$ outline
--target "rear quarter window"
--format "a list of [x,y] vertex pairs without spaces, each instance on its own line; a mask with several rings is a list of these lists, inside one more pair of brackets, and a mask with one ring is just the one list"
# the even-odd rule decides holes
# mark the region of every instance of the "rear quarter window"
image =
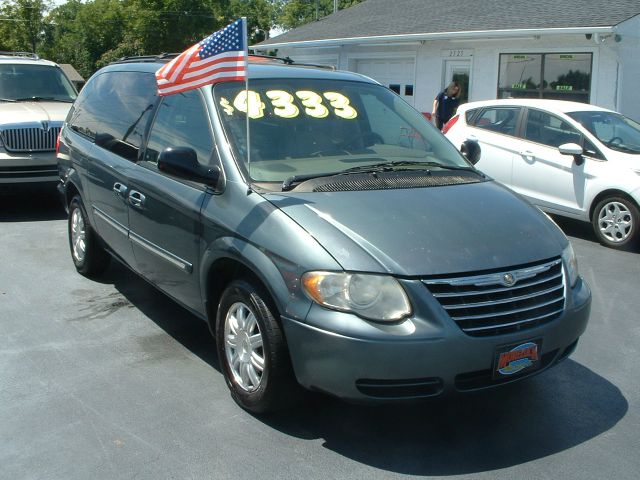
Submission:
[[153,73],[139,72],[105,72],[92,79],[82,91],[69,117],[69,126],[74,130],[90,138],[102,147],[130,160],[136,160],[143,141],[144,133],[147,127],[156,99],[156,81]]

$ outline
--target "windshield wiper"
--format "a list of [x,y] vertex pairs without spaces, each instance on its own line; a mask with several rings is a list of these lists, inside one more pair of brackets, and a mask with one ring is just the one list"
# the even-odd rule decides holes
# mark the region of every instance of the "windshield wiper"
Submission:
[[457,170],[470,171],[485,176],[473,167],[453,166],[443,165],[437,162],[411,161],[394,161],[392,162],[386,162],[356,166],[341,171],[311,174],[295,175],[288,178],[282,183],[282,191],[287,191],[292,189],[294,184],[303,182],[311,179],[332,176],[347,175],[359,173],[369,173],[386,172],[408,170],[416,170],[402,167],[425,167],[421,169],[430,171],[432,166],[448,170]]
[[16,102],[16,100],[14,99],[4,98],[0,98],[0,101],[7,102]]
[[14,99],[18,102],[23,101],[49,101],[67,103],[71,103],[74,101],[70,99],[59,99],[52,97],[33,96],[29,97],[25,97]]

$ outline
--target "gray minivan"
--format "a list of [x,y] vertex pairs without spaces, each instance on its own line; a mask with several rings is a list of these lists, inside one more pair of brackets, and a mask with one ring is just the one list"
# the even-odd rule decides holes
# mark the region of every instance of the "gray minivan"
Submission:
[[493,387],[534,375],[569,356],[586,327],[590,309],[590,290],[578,274],[575,256],[565,236],[549,218],[504,187],[484,175],[412,107],[388,89],[358,74],[262,61],[250,64],[248,90],[243,82],[222,83],[162,98],[157,96],[154,72],[168,60],[160,57],[125,59],[102,69],[89,80],[68,115],[59,143],[60,188],[69,211],[69,239],[73,262],[80,274],[99,275],[113,256],[210,325],[230,394],[244,408],[259,413],[289,406],[297,397],[301,387],[326,392],[348,400],[377,402],[416,399]]

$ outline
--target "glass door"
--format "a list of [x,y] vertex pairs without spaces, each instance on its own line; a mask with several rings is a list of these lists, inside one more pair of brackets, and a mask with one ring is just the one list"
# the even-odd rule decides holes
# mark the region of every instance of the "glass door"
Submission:
[[470,78],[471,60],[445,60],[445,75],[443,89],[453,81],[457,81],[461,88],[460,99],[460,104],[466,103],[468,99]]

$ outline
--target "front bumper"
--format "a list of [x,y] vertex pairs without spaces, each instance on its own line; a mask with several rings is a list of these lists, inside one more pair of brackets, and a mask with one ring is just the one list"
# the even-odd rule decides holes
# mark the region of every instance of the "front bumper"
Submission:
[[[549,323],[520,332],[486,337],[473,337],[466,334],[442,311],[417,306],[414,316],[395,326],[375,325],[347,314],[330,311],[314,305],[305,323],[283,317],[283,324],[296,377],[300,384],[309,389],[323,391],[348,400],[376,402],[430,397],[453,391],[468,391],[489,388],[528,377],[549,368],[568,356],[575,348],[578,339],[585,330],[590,312],[591,296],[588,286],[580,279],[574,288],[569,290],[565,311],[560,317]],[[496,349],[501,346],[522,343],[533,339],[542,339],[541,367],[532,373],[496,380],[492,379],[492,368]],[[330,324],[331,330],[318,326]]]
[[56,156],[56,152],[32,153],[11,153],[0,151],[0,184],[21,184],[26,183],[57,182],[59,179]]

